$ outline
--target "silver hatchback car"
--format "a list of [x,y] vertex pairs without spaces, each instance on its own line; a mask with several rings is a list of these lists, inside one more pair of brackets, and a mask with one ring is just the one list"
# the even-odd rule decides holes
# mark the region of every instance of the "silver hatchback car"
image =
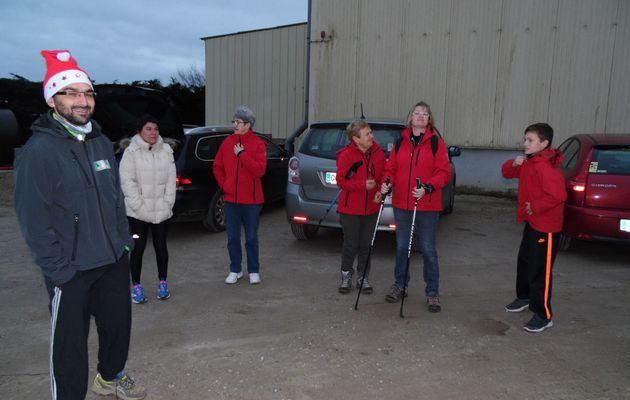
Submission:
[[[285,206],[288,220],[295,238],[307,241],[315,236],[320,226],[332,228],[341,228],[337,211],[336,202],[340,190],[336,183],[336,152],[348,144],[346,129],[351,120],[334,121],[313,123],[302,139],[294,156],[289,160],[287,192],[285,199]],[[376,140],[388,157],[405,126],[402,121],[367,119]],[[451,160],[452,174],[451,181],[443,190],[443,213],[447,214],[453,212],[456,177],[455,168]],[[378,227],[378,231],[395,231],[395,226],[391,198],[387,197]],[[460,147],[452,146],[448,148],[450,158],[461,155]]]

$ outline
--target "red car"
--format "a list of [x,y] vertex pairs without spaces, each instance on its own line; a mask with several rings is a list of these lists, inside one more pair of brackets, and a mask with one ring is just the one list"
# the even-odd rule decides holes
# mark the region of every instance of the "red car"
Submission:
[[568,250],[574,238],[589,240],[630,241],[630,134],[579,134],[571,137],[562,143],[558,148],[565,154],[561,169],[566,179],[568,196],[565,207],[565,216],[563,230],[559,244],[559,250]]

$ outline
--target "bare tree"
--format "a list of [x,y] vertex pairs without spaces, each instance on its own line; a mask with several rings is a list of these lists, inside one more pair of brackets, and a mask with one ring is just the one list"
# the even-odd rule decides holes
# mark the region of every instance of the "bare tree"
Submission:
[[178,70],[175,77],[171,77],[173,82],[178,82],[182,85],[186,87],[200,89],[205,87],[205,75],[196,65],[192,65],[186,70]]

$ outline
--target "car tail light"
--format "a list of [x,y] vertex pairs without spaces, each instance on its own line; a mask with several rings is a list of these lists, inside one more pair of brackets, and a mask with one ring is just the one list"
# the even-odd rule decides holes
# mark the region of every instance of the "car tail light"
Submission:
[[568,183],[568,187],[570,191],[569,195],[573,203],[582,206],[584,205],[586,187],[590,165],[591,164],[592,154],[593,150],[591,149],[587,155],[578,174],[574,177],[570,178]]
[[396,225],[394,224],[389,224],[388,227],[393,230],[397,229],[396,228]]
[[192,183],[192,181],[188,178],[181,176],[177,176],[176,181],[176,187],[184,186],[193,184]]
[[301,216],[297,215],[293,217],[293,221],[303,223],[303,222],[307,222],[308,218],[309,217],[303,216]]
[[297,157],[293,157],[289,160],[288,169],[288,181],[295,184],[301,184],[301,180],[299,170],[299,160]]

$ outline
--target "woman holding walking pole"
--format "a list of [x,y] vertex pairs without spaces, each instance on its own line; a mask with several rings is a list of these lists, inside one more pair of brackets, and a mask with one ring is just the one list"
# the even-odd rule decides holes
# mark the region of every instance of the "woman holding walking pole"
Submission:
[[[369,124],[363,120],[356,120],[349,124],[346,131],[350,143],[338,152],[337,163],[337,183],[341,190],[338,207],[344,237],[342,249],[341,270],[341,282],[338,289],[341,294],[348,294],[353,287],[354,261],[357,257],[357,279],[356,286],[361,287],[360,279],[364,276],[362,287],[363,293],[368,294],[372,293],[372,288],[368,281],[369,271],[368,254],[373,230],[376,223],[380,198],[378,189],[385,167],[385,154],[379,145],[375,141]],[[353,169],[355,173],[348,173]]]
[[398,302],[405,296],[410,275],[407,269],[409,254],[408,247],[412,239],[410,235],[413,215],[416,213],[414,235],[418,237],[423,259],[423,274],[427,307],[430,312],[441,312],[439,296],[439,268],[436,244],[436,235],[439,215],[442,210],[442,189],[450,180],[451,170],[446,146],[434,127],[434,119],[428,104],[424,102],[418,102],[412,107],[407,118],[407,128],[403,130],[401,137],[395,144],[388,161],[384,178],[390,178],[391,186],[383,182],[380,193],[385,194],[393,187],[392,202],[396,227],[396,240],[397,246],[395,272],[395,281],[386,296],[386,301],[392,303]]

